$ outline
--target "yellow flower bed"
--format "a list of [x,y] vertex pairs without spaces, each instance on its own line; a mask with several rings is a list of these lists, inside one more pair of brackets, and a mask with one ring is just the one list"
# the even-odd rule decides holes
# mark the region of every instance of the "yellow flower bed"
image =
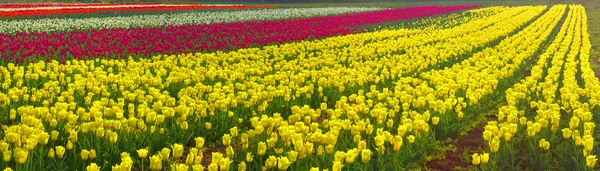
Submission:
[[[460,128],[478,116],[478,107],[492,101],[490,97],[500,91],[498,87],[509,86],[532,59],[540,59],[531,76],[507,92],[508,107],[502,107],[497,122],[490,122],[484,133],[490,153],[474,154],[472,163],[481,166],[496,162],[500,144],[508,141],[524,129],[553,127],[553,115],[541,115],[534,120],[513,108],[519,101],[533,99],[521,94],[553,87],[563,69],[550,69],[547,75],[544,62],[550,60],[565,64],[564,74],[574,78],[565,81],[560,98],[545,93],[583,122],[589,122],[590,111],[599,103],[598,82],[589,66],[586,62],[590,47],[581,6],[556,5],[549,8],[544,6],[496,7],[473,10],[474,17],[449,22],[450,27],[399,28],[307,41],[225,52],[154,56],[150,59],[69,61],[65,64],[40,62],[24,66],[9,65],[0,67],[0,110],[6,114],[0,116],[3,131],[0,146],[4,161],[0,166],[20,170],[50,169],[55,170],[270,170],[322,170],[373,170],[417,168],[438,145],[438,141],[455,136]],[[545,150],[554,149],[555,138],[536,139],[536,146]],[[566,54],[568,45],[580,47],[579,53],[569,51],[568,60],[552,58],[556,54]],[[538,55],[547,39],[556,39],[547,49],[545,54]],[[548,84],[536,84],[545,74],[550,79]],[[578,87],[577,75],[585,81],[585,88]],[[551,34],[560,22],[563,26],[556,36]],[[578,103],[576,98],[589,98],[589,103]],[[542,107],[551,101],[534,103]],[[563,23],[561,18],[568,11],[568,16]],[[573,29],[575,34],[563,34]],[[582,144],[590,143],[587,137]]]

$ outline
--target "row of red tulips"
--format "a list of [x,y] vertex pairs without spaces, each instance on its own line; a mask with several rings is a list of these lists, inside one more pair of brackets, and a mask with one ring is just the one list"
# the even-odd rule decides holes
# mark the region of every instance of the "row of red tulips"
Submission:
[[197,25],[165,26],[154,28],[134,28],[124,29],[120,28],[84,31],[77,31],[58,33],[32,33],[0,34],[0,51],[4,60],[20,63],[28,61],[43,60],[64,60],[69,58],[82,59],[87,59],[99,57],[124,58],[131,56],[148,56],[160,54],[174,54],[204,51],[226,50],[267,45],[274,43],[278,44],[287,42],[321,38],[360,32],[362,26],[429,16],[475,8],[480,6],[460,6],[430,6],[401,8],[354,14],[274,21],[239,22],[235,23]]

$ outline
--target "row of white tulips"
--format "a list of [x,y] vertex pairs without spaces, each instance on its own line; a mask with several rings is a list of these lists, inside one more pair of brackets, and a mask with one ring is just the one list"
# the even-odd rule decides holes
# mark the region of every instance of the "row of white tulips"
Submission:
[[112,28],[149,27],[155,27],[163,25],[207,24],[212,23],[221,23],[247,21],[274,20],[283,19],[333,15],[381,10],[383,8],[365,7],[330,7],[326,8],[294,8],[272,9],[260,9],[236,11],[199,11],[180,13],[148,14],[129,16],[93,17],[87,18],[52,18],[34,19],[10,20],[0,21],[0,33],[35,32],[58,32],[76,30],[80,30]]

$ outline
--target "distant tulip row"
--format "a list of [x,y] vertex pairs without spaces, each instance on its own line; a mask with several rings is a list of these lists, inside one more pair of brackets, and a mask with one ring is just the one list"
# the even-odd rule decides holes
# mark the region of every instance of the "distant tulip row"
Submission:
[[259,21],[197,25],[164,26],[153,28],[116,28],[99,30],[77,31],[58,33],[32,33],[0,34],[0,50],[3,59],[19,63],[31,60],[64,60],[68,58],[85,59],[100,57],[119,58],[126,58],[130,56],[149,56],[157,54],[169,54],[188,53],[202,51],[226,50],[294,41],[309,39],[315,39],[338,35],[360,32],[362,27],[368,25],[401,20],[406,20],[474,8],[479,6],[450,6],[446,7],[434,6],[402,8],[354,14],[274,21]]
[[160,11],[173,10],[184,10],[207,9],[238,9],[261,8],[272,8],[275,6],[269,5],[218,5],[196,4],[91,4],[87,5],[57,5],[41,6],[37,5],[27,6],[28,5],[22,6],[6,5],[0,8],[0,17],[36,16],[60,14],[83,13],[87,13],[103,11],[139,11],[150,10],[154,11],[156,10]]
[[0,33],[33,32],[61,32],[75,30],[82,30],[112,28],[149,27],[157,27],[165,25],[207,24],[216,23],[223,23],[245,21],[253,21],[272,20],[301,18],[319,16],[324,16],[351,13],[365,12],[379,10],[384,8],[350,7],[330,7],[328,8],[282,8],[228,11],[196,11],[181,13],[144,14],[140,15],[117,16],[79,18],[53,18],[31,19],[9,20],[0,20]]
[[196,25],[164,26],[153,28],[116,28],[99,30],[77,31],[58,33],[30,33],[0,34],[0,52],[3,60],[19,63],[28,61],[45,60],[88,59],[99,57],[110,58],[126,58],[132,56],[149,56],[159,54],[170,54],[189,53],[205,51],[227,50],[295,41],[314,39],[360,32],[362,27],[369,25],[436,15],[475,8],[480,6],[429,6],[401,8],[354,14],[273,21],[258,21]]

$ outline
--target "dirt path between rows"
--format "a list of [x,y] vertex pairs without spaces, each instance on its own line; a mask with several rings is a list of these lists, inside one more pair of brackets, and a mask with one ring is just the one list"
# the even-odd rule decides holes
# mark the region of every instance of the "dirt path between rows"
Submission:
[[470,158],[471,157],[465,158],[463,153],[469,156],[476,152],[480,153],[484,151],[485,147],[484,141],[482,135],[484,127],[487,121],[482,121],[475,127],[464,135],[457,137],[456,140],[442,145],[445,146],[456,147],[451,150],[446,151],[446,157],[442,159],[435,159],[426,163],[424,166],[424,170],[439,171],[463,170],[468,167],[472,166]]

